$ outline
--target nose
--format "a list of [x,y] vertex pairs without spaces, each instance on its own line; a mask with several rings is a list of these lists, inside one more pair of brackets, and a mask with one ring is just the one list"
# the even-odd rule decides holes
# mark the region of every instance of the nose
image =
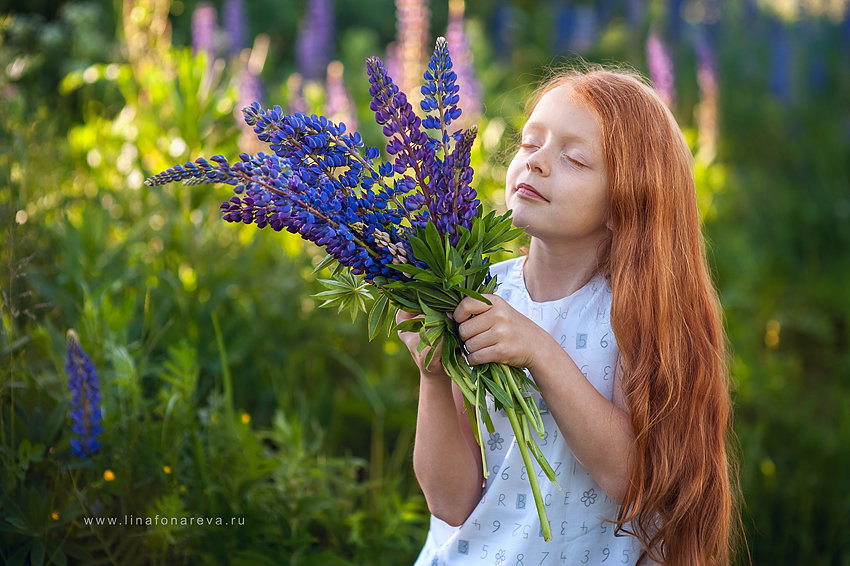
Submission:
[[539,148],[529,156],[526,162],[526,168],[544,177],[549,176],[549,165],[544,153],[544,148]]

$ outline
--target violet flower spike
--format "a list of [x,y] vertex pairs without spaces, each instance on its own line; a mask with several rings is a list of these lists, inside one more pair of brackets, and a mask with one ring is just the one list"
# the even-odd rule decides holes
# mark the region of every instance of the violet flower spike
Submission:
[[434,52],[429,62],[428,68],[424,75],[426,82],[421,88],[421,92],[424,97],[420,104],[424,112],[439,111],[436,115],[429,114],[423,122],[423,127],[430,129],[440,129],[442,134],[440,142],[444,145],[444,158],[448,153],[448,146],[449,136],[447,130],[452,121],[460,117],[462,111],[457,105],[460,99],[459,88],[456,83],[457,75],[454,71],[448,48],[448,43],[444,37],[438,37]]
[[381,61],[374,56],[366,60],[367,72],[369,76],[371,101],[370,108],[375,114],[376,123],[383,126],[383,133],[389,140],[386,146],[388,154],[396,156],[393,163],[394,173],[403,174],[412,167],[415,174],[414,183],[420,187],[424,195],[426,203],[430,203],[431,198],[427,174],[422,164],[428,154],[426,149],[431,143],[429,136],[421,130],[422,121],[415,113],[405,94],[401,92],[388,75]]
[[99,376],[94,364],[79,344],[78,337],[72,329],[67,332],[67,344],[65,369],[68,376],[68,386],[72,396],[70,403],[71,409],[70,413],[73,424],[71,429],[75,436],[70,442],[71,446],[71,453],[75,456],[82,459],[95,454],[99,451],[100,447],[98,440],[99,435],[103,433]]

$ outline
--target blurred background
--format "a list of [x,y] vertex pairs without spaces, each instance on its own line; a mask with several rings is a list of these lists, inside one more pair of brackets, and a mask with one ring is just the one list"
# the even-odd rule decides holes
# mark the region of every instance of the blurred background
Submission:
[[[504,174],[527,96],[546,71],[576,59],[628,65],[650,76],[669,104],[692,147],[709,257],[723,303],[730,341],[746,537],[753,564],[850,565],[850,119],[850,6],[846,0],[484,0],[474,2],[406,0],[106,1],[0,1],[0,372],[0,562],[7,564],[411,564],[427,533],[427,510],[411,469],[418,378],[396,338],[366,341],[365,317],[356,322],[317,307],[313,269],[322,254],[293,235],[222,223],[218,207],[229,195],[226,187],[143,186],[144,177],[195,157],[262,150],[242,125],[239,109],[252,101],[330,116],[360,130],[369,144],[382,145],[370,111],[364,57],[379,55],[406,91],[415,91],[436,36],[447,36],[460,81],[464,119],[481,127],[473,156],[477,188],[487,207],[502,208]],[[103,432],[88,455],[72,450],[74,381],[65,370],[66,330],[73,328],[98,370],[100,399],[91,399],[86,411],[101,410]],[[86,518],[224,517],[225,525],[96,525]]]

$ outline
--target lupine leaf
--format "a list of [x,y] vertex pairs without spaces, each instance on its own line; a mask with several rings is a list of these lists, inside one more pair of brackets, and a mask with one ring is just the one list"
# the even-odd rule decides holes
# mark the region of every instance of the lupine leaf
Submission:
[[408,239],[414,254],[415,258],[423,262],[438,275],[442,275],[444,270],[442,263],[437,260],[431,252],[427,244],[422,239],[412,236]]
[[386,320],[386,314],[389,310],[389,300],[385,294],[381,294],[374,303],[371,310],[369,311],[368,322],[369,341],[373,340],[378,335]]
[[398,323],[393,326],[392,330],[396,332],[419,332],[422,327],[423,322],[422,319],[408,319]]
[[327,254],[322,260],[314,269],[312,273],[314,274],[319,272],[323,269],[333,264],[336,260],[331,254]]
[[503,388],[484,374],[484,372],[479,372],[479,379],[482,379],[488,387],[488,389],[493,395],[497,399],[501,402],[503,406],[512,408],[514,406],[510,396]]

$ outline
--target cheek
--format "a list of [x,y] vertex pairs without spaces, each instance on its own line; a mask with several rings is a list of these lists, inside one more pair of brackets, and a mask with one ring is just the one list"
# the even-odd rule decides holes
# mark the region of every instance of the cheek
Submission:
[[507,203],[509,201],[513,190],[517,182],[519,173],[522,171],[523,166],[518,157],[514,157],[514,158],[509,165],[506,174],[505,198]]

